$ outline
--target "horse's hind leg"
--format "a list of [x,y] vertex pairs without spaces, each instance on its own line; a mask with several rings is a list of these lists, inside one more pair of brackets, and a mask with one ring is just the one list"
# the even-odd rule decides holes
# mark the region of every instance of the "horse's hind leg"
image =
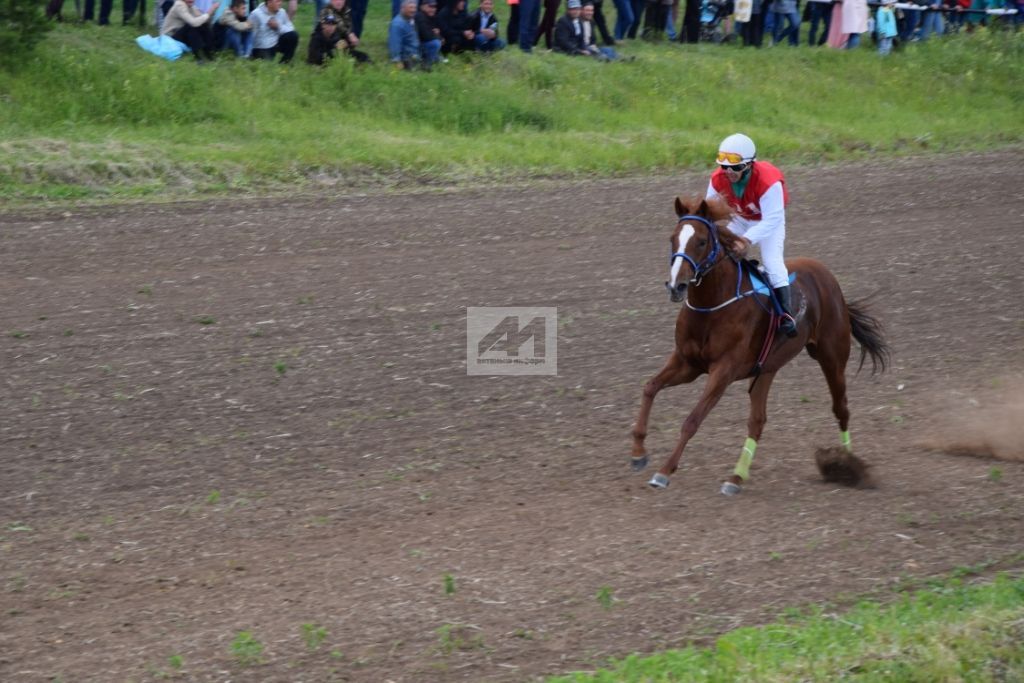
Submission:
[[633,470],[639,471],[645,468],[648,462],[647,453],[644,444],[647,433],[647,426],[654,398],[661,389],[672,386],[693,381],[700,373],[690,366],[674,352],[660,372],[647,382],[644,387],[641,408],[633,430],[632,465]]
[[828,352],[819,344],[814,355],[820,366],[827,382],[832,400],[832,410],[837,420],[840,432],[840,443],[848,451],[852,451],[849,430],[849,411],[847,403],[845,369],[849,353],[849,346],[847,342],[845,355],[840,348],[838,353],[834,351]]
[[723,484],[721,488],[721,494],[729,496],[740,493],[742,485],[749,477],[749,469],[752,461],[767,418],[767,398],[776,373],[772,372],[763,374],[756,378],[750,391],[750,412],[748,418],[748,435],[733,473]]

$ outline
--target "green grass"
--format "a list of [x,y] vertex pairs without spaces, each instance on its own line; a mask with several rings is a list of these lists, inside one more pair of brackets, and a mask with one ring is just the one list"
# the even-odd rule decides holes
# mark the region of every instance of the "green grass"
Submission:
[[[756,139],[765,158],[788,163],[1010,146],[1024,140],[1024,34],[985,31],[917,44],[885,60],[868,47],[853,51],[780,47],[758,51],[731,46],[632,43],[622,49],[637,61],[611,64],[544,53],[527,56],[512,48],[492,57],[456,57],[430,74],[398,72],[387,64],[384,49],[386,3],[371,3],[364,44],[377,63],[361,70],[342,59],[325,69],[235,61],[231,56],[201,68],[187,58],[171,64],[142,52],[133,42],[139,27],[63,26],[49,35],[40,50],[15,73],[0,72],[0,198],[72,200],[194,197],[198,194],[293,192],[332,182],[355,184],[494,182],[528,177],[634,174],[706,166],[720,138],[741,128]],[[312,8],[304,2],[296,19],[305,49]]]
[[1000,575],[991,584],[970,586],[954,578],[885,606],[866,601],[839,615],[816,608],[812,613],[763,627],[737,629],[718,639],[713,648],[689,647],[647,657],[631,656],[615,663],[607,670],[549,678],[547,683],[607,683],[687,681],[729,682],[738,681],[776,682],[793,681],[898,681],[903,682],[1024,680],[1024,579]]

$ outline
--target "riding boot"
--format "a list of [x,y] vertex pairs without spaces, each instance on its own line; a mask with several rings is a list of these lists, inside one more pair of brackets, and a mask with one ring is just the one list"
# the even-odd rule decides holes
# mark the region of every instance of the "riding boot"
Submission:
[[795,337],[797,334],[797,329],[795,319],[792,312],[791,296],[790,285],[772,289],[783,311],[783,314],[779,323],[779,329],[788,337]]

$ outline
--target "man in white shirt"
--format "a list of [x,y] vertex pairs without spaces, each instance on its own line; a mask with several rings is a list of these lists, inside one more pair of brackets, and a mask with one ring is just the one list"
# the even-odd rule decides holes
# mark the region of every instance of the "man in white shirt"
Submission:
[[252,58],[273,60],[277,55],[281,56],[280,63],[290,62],[294,55],[298,44],[298,35],[291,20],[297,8],[297,3],[291,2],[287,13],[282,7],[282,0],[267,0],[250,13],[249,21],[252,25],[253,37]]

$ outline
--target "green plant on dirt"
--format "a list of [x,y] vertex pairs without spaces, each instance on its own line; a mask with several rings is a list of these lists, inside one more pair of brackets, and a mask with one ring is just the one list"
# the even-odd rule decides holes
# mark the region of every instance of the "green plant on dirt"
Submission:
[[169,656],[168,661],[169,666],[173,669],[178,670],[182,669],[184,665],[184,660],[182,656],[177,654]]
[[196,322],[200,324],[205,326],[212,325],[216,323],[216,319],[209,315],[204,315],[196,318]]
[[9,333],[10,336],[17,339],[21,339],[29,337],[29,333],[19,330],[15,330]]
[[221,495],[219,490],[212,490],[207,496],[205,500],[206,504],[211,505],[215,505],[220,501]]
[[448,596],[454,595],[456,591],[455,579],[453,575],[449,573],[445,573],[443,577],[444,593]]
[[1000,482],[1003,477],[1003,473],[1001,469],[997,467],[992,467],[989,471],[988,476],[988,480],[992,482]]
[[603,586],[598,589],[595,597],[600,606],[605,609],[610,609],[613,607],[616,600],[613,594],[613,590],[608,586]]
[[449,623],[439,627],[436,631],[438,638],[438,645],[437,649],[440,654],[447,656],[457,651],[464,651],[480,649],[486,649],[482,634],[471,635],[475,627],[461,624],[453,624]]
[[1024,648],[1020,647],[1024,617],[1024,578],[1000,575],[990,584],[967,586],[958,578],[941,579],[930,590],[898,595],[895,603],[886,606],[865,599],[841,615],[819,607],[807,610],[789,610],[789,616],[766,626],[735,629],[718,638],[713,647],[687,647],[649,656],[632,655],[613,663],[609,669],[548,678],[546,683],[644,683],[651,681],[723,682],[728,681],[903,681],[914,683],[937,681],[1024,681]]
[[248,666],[260,663],[264,648],[261,642],[249,631],[239,631],[230,646],[231,653],[239,664],[244,666]]
[[288,369],[287,363],[283,360],[279,360],[275,362],[274,367],[275,370],[279,376],[284,376]]
[[309,650],[315,650],[319,648],[328,635],[327,628],[311,622],[301,624],[301,629],[303,640]]

